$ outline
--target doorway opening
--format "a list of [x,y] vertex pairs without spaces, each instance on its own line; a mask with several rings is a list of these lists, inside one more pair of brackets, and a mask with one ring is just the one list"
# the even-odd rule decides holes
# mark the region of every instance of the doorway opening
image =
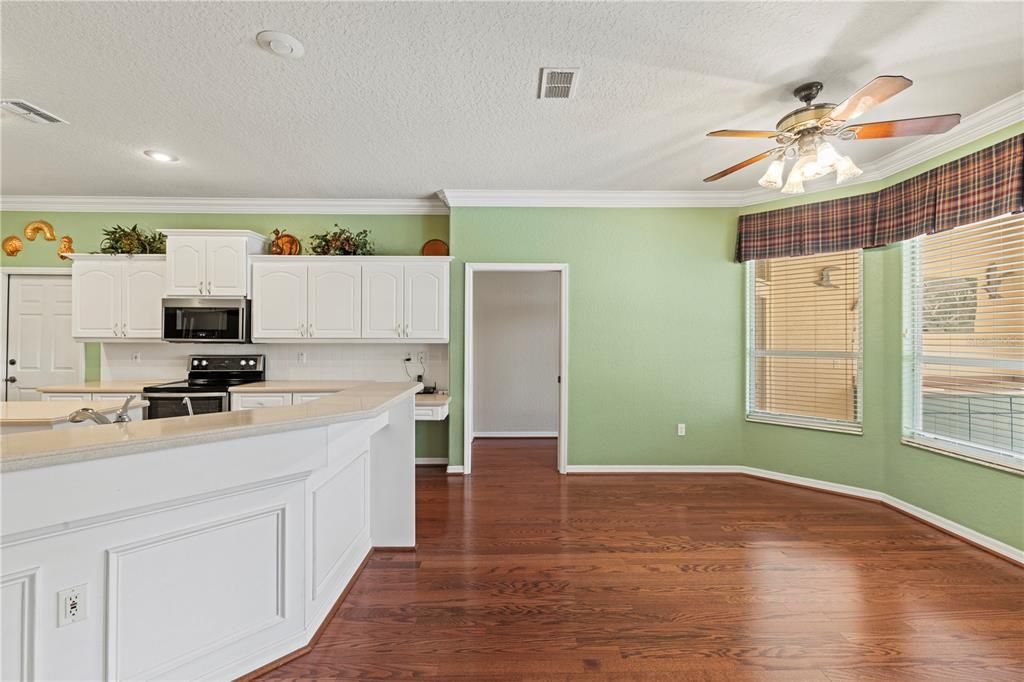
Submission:
[[474,439],[557,439],[557,471],[566,472],[568,439],[568,265],[563,263],[467,263],[465,275],[465,345],[463,474],[471,474]]
[[36,389],[41,386],[82,382],[84,378],[84,345],[75,341],[72,335],[72,284],[70,268],[19,268],[0,271],[0,303],[4,329],[0,341],[4,363],[3,401],[40,400],[40,395]]

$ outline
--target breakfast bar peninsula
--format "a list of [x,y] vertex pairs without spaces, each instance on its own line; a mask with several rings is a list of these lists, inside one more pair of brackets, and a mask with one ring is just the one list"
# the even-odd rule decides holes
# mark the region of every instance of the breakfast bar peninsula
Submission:
[[423,386],[412,382],[366,382],[300,405],[0,436],[3,679],[119,680],[124,679],[227,679],[241,676],[306,646],[375,547],[411,548],[415,546],[415,455],[414,396]]

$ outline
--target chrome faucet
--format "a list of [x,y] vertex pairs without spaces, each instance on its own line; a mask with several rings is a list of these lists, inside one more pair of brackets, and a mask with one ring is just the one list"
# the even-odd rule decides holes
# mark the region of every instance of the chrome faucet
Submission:
[[115,415],[113,421],[105,415],[98,412],[92,408],[82,408],[71,413],[68,418],[68,422],[79,423],[88,420],[100,425],[115,423],[126,423],[131,421],[131,417],[128,413],[129,404],[138,396],[130,395],[124,402]]

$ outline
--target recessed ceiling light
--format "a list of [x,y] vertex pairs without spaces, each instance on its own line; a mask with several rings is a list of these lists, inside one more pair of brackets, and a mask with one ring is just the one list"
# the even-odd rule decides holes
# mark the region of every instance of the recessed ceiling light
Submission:
[[143,154],[153,160],[164,163],[175,163],[179,161],[179,157],[162,151],[152,150],[145,150]]
[[264,49],[278,56],[290,58],[301,58],[304,54],[304,45],[294,37],[285,33],[276,31],[262,31],[256,35],[257,43]]

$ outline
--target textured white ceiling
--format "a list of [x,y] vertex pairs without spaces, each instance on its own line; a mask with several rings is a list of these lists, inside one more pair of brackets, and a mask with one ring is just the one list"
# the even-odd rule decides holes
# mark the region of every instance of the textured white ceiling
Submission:
[[[956,112],[969,115],[1024,88],[1024,24],[1021,3],[519,3],[4,3],[2,18],[2,96],[24,98],[71,121],[69,126],[38,126],[5,114],[2,119],[2,190],[4,194],[281,197],[423,197],[441,188],[484,189],[611,190],[745,189],[753,186],[761,171],[756,166],[709,186],[700,178],[763,150],[770,142],[703,138],[705,131],[723,127],[766,128],[798,104],[789,93],[798,82],[824,80],[822,100],[836,102],[878,74],[904,74],[916,85],[865,117],[865,121]],[[543,102],[536,98],[539,69],[546,66],[582,67],[576,100]],[[262,29],[286,30],[304,42],[307,56],[299,60],[279,59],[257,48],[254,35]],[[898,148],[906,140],[849,142],[845,148],[859,161],[869,161]],[[183,160],[174,166],[158,165],[140,155],[148,147],[172,151]]]

